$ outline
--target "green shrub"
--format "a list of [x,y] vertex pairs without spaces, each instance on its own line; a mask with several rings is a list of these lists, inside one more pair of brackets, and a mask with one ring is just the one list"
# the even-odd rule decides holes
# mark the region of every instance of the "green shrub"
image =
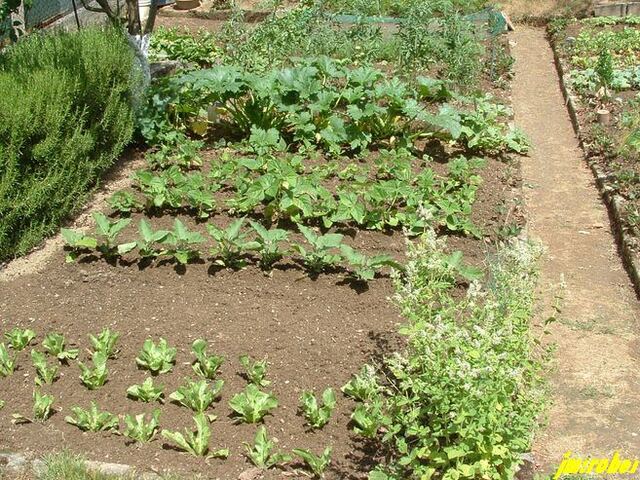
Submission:
[[134,73],[134,58],[125,38],[113,30],[88,29],[78,33],[35,34],[0,52],[0,219],[0,262],[25,253],[55,231],[66,217],[83,203],[89,190],[94,186],[103,172],[111,166],[133,135],[132,96],[137,77]]

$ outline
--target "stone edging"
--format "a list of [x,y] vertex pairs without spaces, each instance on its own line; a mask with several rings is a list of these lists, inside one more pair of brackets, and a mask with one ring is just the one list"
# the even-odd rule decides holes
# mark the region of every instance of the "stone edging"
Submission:
[[559,55],[556,42],[550,39],[554,56],[555,64],[559,75],[561,88],[574,130],[577,136],[587,162],[595,178],[601,196],[608,209],[612,227],[624,264],[633,284],[636,294],[640,297],[640,269],[638,259],[632,248],[633,244],[624,230],[622,220],[622,209],[623,197],[612,191],[606,184],[607,176],[595,160],[590,159],[584,141],[583,129],[579,123],[576,106],[580,100],[572,92],[566,81],[565,73],[568,69]]
[[[212,20],[217,21],[228,21],[238,12],[231,9],[212,10],[208,11],[202,9],[182,10],[177,10],[170,6],[158,10],[158,15],[163,17],[176,18],[195,18]],[[272,10],[257,10],[243,9],[241,11],[243,15],[243,21],[247,23],[256,23],[262,21],[272,14]]]

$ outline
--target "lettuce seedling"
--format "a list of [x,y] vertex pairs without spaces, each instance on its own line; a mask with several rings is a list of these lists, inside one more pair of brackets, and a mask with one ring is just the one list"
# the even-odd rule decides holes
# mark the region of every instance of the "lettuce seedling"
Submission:
[[326,447],[321,456],[318,456],[308,450],[302,449],[293,449],[293,453],[300,457],[310,469],[317,478],[324,478],[324,472],[331,462],[332,447]]
[[358,401],[364,402],[376,398],[381,390],[381,387],[378,382],[375,370],[371,365],[364,365],[361,369],[359,373],[355,374],[351,380],[342,387],[341,391],[346,395]]
[[138,250],[142,258],[148,258],[155,257],[162,254],[164,250],[158,250],[154,244],[167,242],[166,241],[171,232],[165,230],[159,230],[154,232],[146,220],[142,219],[139,224],[138,230],[141,237],[137,242]]
[[17,413],[12,414],[12,423],[34,423],[37,421],[44,422],[53,414],[52,407],[55,398],[51,395],[41,394],[38,390],[34,390],[33,395],[33,399],[34,403],[33,408],[33,418],[29,418]]
[[0,401],[0,409],[1,411],[4,407],[6,403],[5,401],[1,400]]
[[152,374],[167,373],[171,371],[175,363],[175,359],[177,351],[176,348],[169,347],[167,342],[164,338],[160,338],[158,344],[155,344],[152,339],[145,340],[143,347],[136,359],[136,363],[142,368],[149,370]]
[[16,356],[11,357],[7,348],[4,343],[0,343],[0,377],[4,377],[13,374],[16,366]]
[[77,358],[79,351],[78,349],[72,349],[66,350],[65,340],[64,335],[57,333],[50,333],[45,336],[42,344],[47,353],[56,357],[62,362],[67,362],[68,360]]
[[319,273],[337,264],[341,259],[340,255],[334,252],[336,248],[340,246],[343,238],[342,234],[332,234],[318,235],[311,229],[302,225],[298,225],[299,230],[304,236],[311,248],[308,252],[301,244],[293,244],[292,247],[297,253],[301,255],[306,266],[312,273]]
[[321,407],[312,391],[304,391],[300,397],[301,409],[308,423],[312,428],[317,429],[324,427],[328,422],[336,404],[336,397],[333,389],[327,388],[322,395],[323,404]]
[[268,469],[279,464],[288,462],[292,460],[292,457],[286,454],[273,451],[275,447],[275,441],[268,438],[267,432],[265,426],[260,426],[256,433],[253,445],[243,441],[246,451],[246,455],[255,466],[262,469]]
[[101,431],[116,430],[119,428],[119,422],[118,417],[106,411],[102,412],[99,409],[95,401],[92,400],[90,410],[85,410],[77,406],[70,408],[74,415],[75,416],[66,416],[64,420],[68,423],[76,426],[83,431],[97,432]]
[[36,371],[36,377],[35,381],[37,385],[48,384],[52,384],[57,377],[59,368],[55,365],[50,367],[44,354],[32,349],[31,354],[32,361]]
[[165,253],[174,258],[181,265],[185,265],[192,261],[197,259],[201,255],[198,250],[193,248],[193,246],[204,242],[202,235],[198,232],[189,231],[186,227],[180,220],[176,218],[173,229],[166,238],[163,243],[172,246]]
[[267,414],[272,410],[278,406],[278,401],[273,395],[265,393],[259,390],[257,386],[253,384],[249,384],[244,391],[236,395],[230,400],[229,404],[233,411],[236,412],[245,423],[257,423]]
[[31,341],[36,337],[35,331],[28,329],[21,329],[16,327],[10,331],[5,333],[5,337],[9,342],[11,347],[16,351],[21,351],[28,346]]
[[351,247],[347,245],[341,245],[340,249],[345,259],[349,264],[351,268],[350,276],[358,281],[366,282],[374,279],[376,273],[384,267],[389,266],[398,269],[402,268],[399,263],[394,260],[390,255],[377,255],[369,257],[355,250]]
[[189,381],[186,385],[181,387],[170,395],[171,399],[192,410],[197,413],[203,413],[219,396],[221,390],[224,384],[224,380],[218,380],[210,386],[206,380],[201,380],[197,381]]
[[133,399],[147,403],[158,400],[162,403],[162,399],[164,386],[162,385],[155,386],[151,377],[147,377],[142,384],[130,386],[127,390],[127,395]]
[[62,228],[61,231],[62,236],[66,244],[65,248],[67,249],[66,262],[69,263],[73,262],[83,253],[87,253],[97,248],[97,240],[95,237],[87,236],[82,232],[64,228]]
[[217,243],[211,250],[211,254],[217,257],[216,263],[226,267],[237,267],[242,265],[242,255],[250,250],[254,250],[259,247],[258,242],[246,240],[247,233],[241,231],[244,224],[244,218],[239,218],[233,222],[225,229],[219,227],[213,224],[207,224],[208,232]]
[[265,378],[267,370],[267,360],[254,361],[247,355],[243,355],[238,358],[245,371],[245,377],[252,383],[263,388],[267,386],[272,382],[266,380]]
[[174,443],[181,449],[190,454],[196,456],[207,456],[207,458],[227,458],[229,454],[229,449],[220,449],[215,451],[208,455],[209,449],[209,440],[211,435],[211,431],[209,425],[209,421],[203,413],[199,413],[193,417],[196,427],[195,432],[185,431],[184,435],[179,432],[174,432],[167,430],[162,430],[161,435]]
[[147,443],[153,439],[159,428],[159,418],[161,413],[159,409],[154,409],[148,422],[144,420],[146,416],[144,413],[135,416],[127,414],[124,418],[125,426],[124,435],[129,438],[137,442]]
[[134,242],[118,245],[116,242],[118,235],[130,224],[131,219],[126,218],[111,222],[102,212],[94,212],[93,217],[96,223],[96,236],[103,241],[98,244],[98,249],[105,257],[110,258],[125,254],[134,249],[137,244]]
[[108,200],[109,206],[116,211],[122,214],[127,215],[134,211],[141,209],[143,205],[132,193],[125,191],[118,191],[111,196]]
[[388,424],[390,420],[384,415],[382,407],[382,402],[379,398],[371,402],[357,405],[352,414],[351,417],[354,423],[354,431],[363,436],[369,438],[375,438],[380,428]]
[[95,390],[106,383],[108,374],[108,370],[106,365],[107,361],[107,358],[105,354],[101,352],[94,352],[92,356],[93,368],[86,367],[82,362],[78,363],[81,373],[80,378],[83,384],[90,390]]
[[260,256],[260,268],[266,271],[270,271],[275,263],[282,259],[285,251],[280,248],[280,244],[288,240],[288,231],[281,229],[272,229],[268,230],[258,223],[253,221],[249,221],[252,227],[258,235],[255,240],[258,245],[255,249]]
[[193,371],[198,375],[206,379],[211,380],[215,378],[219,368],[224,363],[224,357],[216,355],[207,355],[206,349],[207,345],[206,340],[199,339],[192,343],[192,351],[196,358],[195,362],[192,365]]
[[112,332],[109,328],[104,328],[101,333],[96,336],[89,334],[89,339],[92,345],[94,352],[99,352],[104,354],[106,358],[115,358],[117,351],[115,347],[120,335],[116,332]]

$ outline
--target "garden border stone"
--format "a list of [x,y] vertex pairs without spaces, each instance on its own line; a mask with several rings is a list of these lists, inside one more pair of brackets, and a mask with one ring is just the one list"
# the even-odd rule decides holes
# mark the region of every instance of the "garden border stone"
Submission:
[[578,121],[577,106],[580,100],[572,91],[566,80],[567,65],[563,61],[558,53],[557,42],[549,38],[553,50],[555,65],[558,72],[562,92],[571,120],[572,124],[585,158],[595,178],[600,195],[608,209],[611,224],[625,268],[633,284],[636,295],[640,297],[640,260],[633,250],[634,243],[624,230],[622,219],[623,198],[612,190],[606,183],[607,177],[596,161],[589,158],[588,150],[585,145],[583,129]]

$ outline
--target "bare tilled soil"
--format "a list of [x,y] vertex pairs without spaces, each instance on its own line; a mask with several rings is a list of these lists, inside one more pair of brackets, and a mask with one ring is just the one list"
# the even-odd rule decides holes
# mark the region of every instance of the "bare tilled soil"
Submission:
[[[227,401],[246,386],[237,357],[246,353],[269,361],[268,379],[273,383],[265,389],[274,393],[281,404],[264,421],[270,436],[278,438],[280,449],[306,448],[319,454],[328,444],[334,447],[329,479],[363,479],[381,453],[378,445],[367,445],[352,433],[349,418],[354,403],[339,394],[338,405],[327,427],[311,433],[297,410],[302,389],[311,389],[318,393],[330,386],[337,390],[366,362],[379,362],[382,357],[402,347],[403,341],[396,333],[400,318],[390,298],[395,292],[389,277],[377,278],[366,287],[348,283],[340,271],[311,278],[293,260],[285,261],[267,277],[253,264],[239,271],[214,268],[209,258],[180,270],[165,262],[144,266],[134,261],[111,265],[102,259],[89,257],[75,264],[66,264],[61,247],[36,272],[0,282],[0,333],[16,326],[33,328],[39,335],[30,348],[18,354],[18,368],[12,376],[0,379],[0,399],[7,401],[0,413],[0,451],[28,452],[34,456],[65,448],[94,460],[130,464],[142,470],[170,471],[189,476],[200,474],[208,478],[233,479],[252,466],[243,455],[242,442],[252,442],[257,426],[236,423]],[[156,379],[165,386],[165,397],[178,388],[188,377],[192,378],[190,347],[195,338],[207,339],[211,351],[227,357],[219,375],[225,382],[221,398],[209,412],[219,417],[212,425],[211,450],[227,447],[232,451],[228,460],[203,460],[175,450],[158,435],[149,445],[130,444],[126,438],[112,433],[85,433],[63,421],[72,406],[86,407],[95,399],[101,408],[118,415],[143,413],[160,407],[162,428],[179,431],[193,426],[191,410],[174,404],[144,404],[125,397],[128,386],[142,382],[149,374],[136,367],[135,359],[145,339],[163,337],[179,349],[175,370]],[[100,332],[105,326],[120,333],[118,358],[109,361],[109,382],[92,393],[80,383],[77,363],[61,366],[62,377],[42,391],[53,394],[58,412],[44,424],[11,424],[12,413],[31,415],[34,372],[29,354],[49,331],[63,333],[72,347],[81,348],[80,360],[89,361],[87,334]],[[479,190],[473,220],[485,233],[517,220],[520,213],[509,207],[513,186],[518,184],[513,168],[492,159],[481,173],[485,181]],[[345,232],[347,242],[366,252],[384,251],[402,259],[406,248],[402,233]],[[461,249],[469,262],[480,265],[490,248],[488,235],[486,239],[448,238],[452,249]],[[305,478],[295,462],[285,470],[270,470],[263,478]],[[155,229],[171,223],[172,216],[151,219]],[[229,219],[221,215],[210,219],[223,226]]]

